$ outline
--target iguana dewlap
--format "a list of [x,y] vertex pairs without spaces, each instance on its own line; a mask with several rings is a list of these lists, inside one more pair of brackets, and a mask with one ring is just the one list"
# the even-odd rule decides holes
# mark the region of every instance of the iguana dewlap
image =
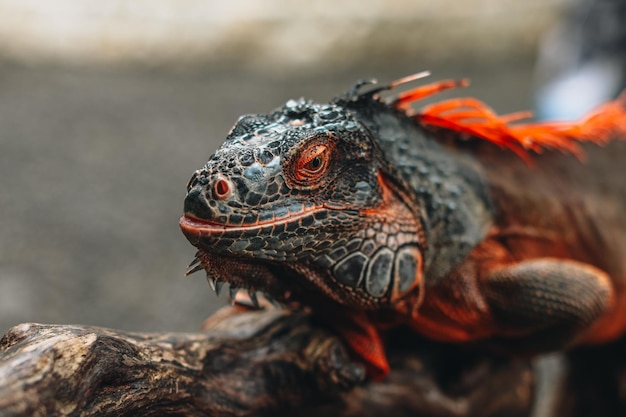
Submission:
[[485,341],[514,351],[531,352],[559,349],[573,344],[605,342],[625,332],[626,322],[626,141],[614,140],[626,137],[626,96],[605,105],[579,123],[515,124],[528,113],[499,116],[475,99],[459,99],[433,104],[416,113],[409,107],[412,102],[443,89],[465,85],[465,81],[446,81],[420,87],[384,101],[378,93],[412,80],[418,76],[405,78],[382,88],[367,88],[365,82],[327,104],[291,100],[272,113],[240,117],[221,147],[190,180],[180,225],[189,241],[199,249],[196,270],[204,268],[213,287],[229,283],[232,289],[242,288],[262,292],[284,303],[299,302],[328,319],[377,377],[388,371],[379,328],[402,323],[433,339],[452,342]]

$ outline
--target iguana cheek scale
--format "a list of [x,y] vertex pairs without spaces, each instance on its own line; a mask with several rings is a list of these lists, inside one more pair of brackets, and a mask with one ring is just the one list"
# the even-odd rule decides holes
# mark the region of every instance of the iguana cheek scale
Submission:
[[199,251],[188,273],[204,269],[215,292],[229,282],[233,298],[238,288],[248,288],[252,304],[257,304],[256,291],[289,306],[306,306],[332,326],[367,365],[373,377],[383,377],[388,371],[381,334],[386,327],[403,324],[430,338],[450,342],[482,342],[515,352],[530,353],[610,340],[624,332],[626,321],[626,186],[623,166],[626,156],[626,139],[626,96],[608,104],[576,123],[517,123],[530,115],[526,111],[501,117],[475,98],[455,99],[432,104],[416,112],[411,103],[445,89],[466,86],[468,81],[447,80],[415,88],[385,100],[379,93],[425,76],[422,72],[376,89],[364,81],[327,104],[291,100],[270,114],[241,116],[219,149],[190,180],[180,225],[184,234]]

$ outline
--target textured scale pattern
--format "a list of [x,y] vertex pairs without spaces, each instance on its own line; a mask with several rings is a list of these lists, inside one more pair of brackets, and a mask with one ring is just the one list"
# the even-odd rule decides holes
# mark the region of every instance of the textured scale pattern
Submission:
[[[337,104],[320,105],[304,100],[292,101],[269,115],[242,116],[221,146],[201,170],[196,171],[188,184],[188,195],[185,201],[187,235],[191,242],[201,248],[203,265],[217,280],[268,292],[278,299],[283,295],[271,287],[271,279],[260,282],[233,275],[216,257],[229,257],[271,262],[270,270],[295,269],[328,293],[341,295],[342,290],[348,295],[342,301],[359,305],[385,303],[409,291],[418,280],[419,272],[415,265],[421,264],[418,219],[406,209],[395,212],[393,222],[382,212],[374,209],[399,203],[384,200],[388,192],[376,164],[379,150],[364,126]],[[296,174],[299,155],[315,145],[330,149],[327,174],[315,181],[303,182]]]
[[[291,100],[271,113],[242,116],[207,163],[189,180],[180,227],[187,238],[199,250],[187,273],[205,270],[210,285],[217,293],[228,282],[233,300],[239,288],[249,289],[249,304],[259,307],[258,290],[268,298],[290,306],[308,306],[338,329],[357,356],[367,364],[371,375],[384,376],[388,369],[378,328],[403,322],[430,338],[451,341],[527,336],[537,329],[552,335],[550,348],[570,341],[614,303],[609,275],[587,264],[569,237],[577,224],[564,224],[563,206],[574,208],[554,195],[574,172],[580,172],[579,160],[584,158],[582,143],[604,144],[617,136],[626,137],[626,94],[579,121],[570,123],[518,123],[531,115],[527,111],[501,116],[474,98],[446,100],[414,111],[413,102],[444,90],[468,85],[466,80],[446,80],[418,87],[386,100],[379,94],[428,75],[424,72],[378,87],[365,80],[325,105],[302,99]],[[603,233],[594,228],[597,220],[583,211],[586,227],[577,231],[587,248],[603,243]],[[626,323],[621,319],[595,332],[601,340],[616,336]],[[560,159],[553,151],[537,164],[544,170],[532,171],[533,155],[553,149],[566,155]],[[571,288],[588,288],[587,302],[571,303]],[[524,194],[515,179],[522,176],[538,190]],[[553,170],[552,184],[536,173],[550,171],[549,160],[564,166]],[[550,238],[556,242],[538,255],[552,258],[537,261],[535,250]],[[558,218],[541,226],[548,205]],[[545,348],[545,340],[534,339],[524,345]],[[620,188],[606,178],[601,188]],[[551,314],[573,304],[566,314]],[[571,188],[583,192],[584,180]],[[617,313],[626,312],[626,297]],[[587,195],[573,197],[590,204]],[[521,201],[521,209],[506,209]],[[569,280],[578,280],[576,285],[567,286]],[[567,265],[561,258],[575,260]],[[522,345],[515,339],[510,345]]]

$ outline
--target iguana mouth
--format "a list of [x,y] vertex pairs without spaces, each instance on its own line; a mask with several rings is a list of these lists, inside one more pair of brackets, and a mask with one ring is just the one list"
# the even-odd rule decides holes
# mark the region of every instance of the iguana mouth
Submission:
[[[295,301],[299,306],[300,296],[292,297],[296,293],[300,294],[306,287],[310,293],[315,285],[308,282],[307,278],[288,265],[297,265],[298,251],[293,251],[294,245],[288,241],[284,234],[291,236],[308,229],[315,223],[327,218],[328,209],[320,207],[311,207],[272,221],[266,221],[248,225],[230,225],[208,220],[200,219],[188,213],[180,218],[179,224],[185,236],[199,250],[188,268],[187,275],[204,270],[210,287],[219,295],[224,283],[228,283],[230,287],[230,297],[233,301],[238,299],[237,294],[247,294],[252,306],[259,307],[257,293],[261,293],[266,300],[292,305]],[[258,239],[263,236],[263,243]]]
[[227,231],[230,232],[246,231],[258,229],[268,226],[274,226],[285,225],[295,223],[307,217],[318,218],[318,220],[322,217],[318,213],[326,213],[328,209],[321,206],[314,206],[312,207],[304,207],[298,212],[293,213],[289,212],[278,218],[274,217],[267,220],[259,220],[250,224],[231,224],[210,220],[201,219],[192,214],[188,213],[181,217],[179,224],[183,232],[187,237],[189,232],[189,234],[213,234]]
[[291,236],[297,235],[302,236],[308,228],[328,216],[328,211],[320,208],[307,209],[276,219],[245,225],[230,225],[201,219],[186,213],[179,221],[180,228],[190,243],[200,249],[209,247],[211,251],[222,255],[238,257],[242,259],[250,258],[280,261],[295,261],[298,254],[290,250],[294,248],[284,241]]

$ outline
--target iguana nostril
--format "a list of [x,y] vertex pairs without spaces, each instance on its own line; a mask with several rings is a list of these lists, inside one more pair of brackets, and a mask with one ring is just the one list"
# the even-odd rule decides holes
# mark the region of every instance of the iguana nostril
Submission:
[[223,178],[219,178],[214,182],[213,194],[216,199],[224,200],[230,196],[232,187],[229,181]]

